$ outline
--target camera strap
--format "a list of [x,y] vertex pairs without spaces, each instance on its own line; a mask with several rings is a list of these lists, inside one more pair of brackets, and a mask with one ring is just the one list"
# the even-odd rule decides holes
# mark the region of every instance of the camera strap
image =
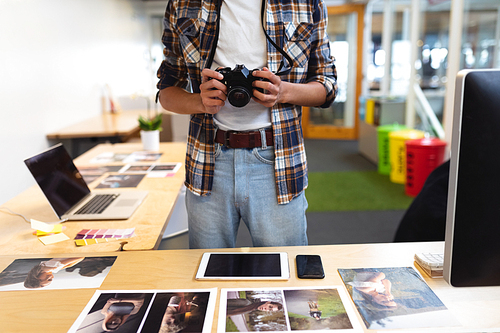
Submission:
[[289,74],[293,66],[293,61],[291,57],[280,47],[273,41],[267,33],[264,23],[264,16],[266,4],[266,0],[262,0],[261,11],[261,21],[262,27],[266,37],[271,44],[280,52],[287,61],[289,66],[287,69],[282,71],[282,69],[284,66],[284,61],[282,60],[278,69],[277,73],[274,74],[277,75],[284,75]]
[[206,63],[205,68],[209,68],[210,69],[213,62],[214,57],[216,49],[218,43],[220,24],[220,17],[222,2],[222,0],[217,0],[217,5],[216,3],[217,9],[217,13],[216,30],[214,38],[214,40],[212,43],[212,47],[209,56]]
[[[282,70],[284,66],[284,61],[282,60],[278,69],[277,73],[274,75],[284,75],[288,74],[291,70],[293,66],[293,61],[291,57],[280,47],[271,39],[266,30],[264,24],[264,16],[266,4],[266,0],[263,0],[261,7],[261,21],[263,30],[267,39],[283,56],[287,61],[289,66],[286,70]],[[216,30],[210,53],[206,63],[205,68],[210,68],[213,62],[214,56],[218,41],[219,36],[220,24],[220,17],[222,2],[224,0],[217,0],[217,15]]]

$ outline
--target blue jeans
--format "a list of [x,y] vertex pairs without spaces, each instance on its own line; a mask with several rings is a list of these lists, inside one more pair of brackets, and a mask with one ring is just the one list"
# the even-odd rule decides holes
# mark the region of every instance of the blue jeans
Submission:
[[246,225],[251,235],[253,246],[292,246],[308,244],[306,231],[307,227],[305,212],[308,206],[304,193],[297,197],[287,204],[279,206],[277,199],[274,170],[274,148],[230,149],[217,144],[213,186],[211,195],[202,197],[187,191],[186,195],[186,203],[189,227],[189,240],[190,248],[216,248],[235,247],[236,238],[241,218]]

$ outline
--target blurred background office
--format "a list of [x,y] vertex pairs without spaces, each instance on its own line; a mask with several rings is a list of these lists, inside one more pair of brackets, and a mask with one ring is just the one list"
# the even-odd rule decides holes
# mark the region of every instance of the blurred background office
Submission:
[[[35,184],[23,163],[24,159],[54,144],[45,138],[48,133],[108,111],[110,95],[118,100],[124,109],[145,109],[155,94],[156,71],[163,57],[161,43],[162,17],[168,0],[0,0],[0,152],[2,159],[0,166],[0,205]],[[450,142],[455,74],[462,68],[500,68],[500,3],[496,0],[326,0],[329,14],[329,32],[333,54],[337,59],[340,93],[335,104],[329,109],[305,108],[304,113],[304,134],[311,146],[330,147],[327,142],[339,142],[335,149],[348,142],[364,160],[377,164],[376,128],[384,122],[397,121]],[[367,114],[368,100],[376,100],[383,109],[391,110],[390,116]],[[184,123],[178,126],[174,125],[168,130],[181,131],[173,140],[183,140]],[[312,166],[322,162],[311,161]]]

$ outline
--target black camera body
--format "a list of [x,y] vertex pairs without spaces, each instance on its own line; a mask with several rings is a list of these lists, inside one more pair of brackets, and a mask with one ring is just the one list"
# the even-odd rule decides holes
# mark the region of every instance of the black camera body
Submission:
[[[231,105],[235,107],[243,107],[248,104],[253,95],[253,91],[254,87],[252,85],[254,81],[269,81],[262,78],[253,76],[252,73],[259,70],[257,69],[249,70],[243,65],[236,65],[234,69],[229,68],[231,67],[220,68],[216,70],[224,76],[223,80],[218,80],[227,86],[227,98]],[[264,91],[258,88],[254,88],[262,92]]]

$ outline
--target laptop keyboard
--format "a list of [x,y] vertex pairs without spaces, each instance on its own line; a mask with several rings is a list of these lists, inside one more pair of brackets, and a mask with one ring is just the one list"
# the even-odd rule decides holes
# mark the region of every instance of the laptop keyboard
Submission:
[[95,196],[87,203],[77,211],[73,214],[99,214],[103,212],[119,195],[115,194],[101,194]]

